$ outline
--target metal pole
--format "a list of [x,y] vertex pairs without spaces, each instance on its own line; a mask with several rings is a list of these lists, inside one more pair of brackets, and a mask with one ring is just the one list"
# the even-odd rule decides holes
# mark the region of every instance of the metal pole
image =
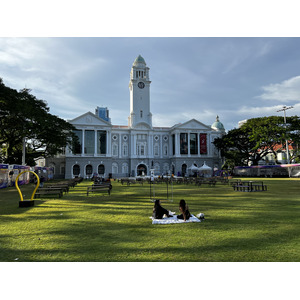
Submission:
[[[286,140],[286,146],[287,160],[288,165],[290,162],[289,155],[288,140]],[[284,119],[285,127],[287,130],[286,119],[286,108],[284,111]]]
[[167,200],[169,200],[168,191],[168,185],[169,177],[169,173],[167,173],[167,182],[166,180],[167,188]]
[[[284,117],[285,129],[287,129],[286,118],[286,110],[288,109],[292,109],[293,107],[294,106],[286,107],[288,106],[283,106],[283,108],[282,109],[277,111],[278,112],[279,112],[283,111],[284,113]],[[287,160],[287,164],[290,164],[289,150],[288,145],[288,141],[286,138],[286,152]],[[290,170],[288,166],[288,170],[289,176],[290,178]]]
[[151,186],[151,175],[150,178],[150,200],[152,200]]

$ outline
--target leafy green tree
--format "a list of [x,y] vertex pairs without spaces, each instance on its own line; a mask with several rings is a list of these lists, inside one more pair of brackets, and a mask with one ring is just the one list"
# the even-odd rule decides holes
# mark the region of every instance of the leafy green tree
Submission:
[[30,93],[30,89],[25,89],[18,91],[5,86],[0,77],[0,146],[5,147],[6,154],[3,162],[10,163],[20,164],[22,159],[22,148],[24,138],[26,142],[26,163],[32,165],[35,159],[41,157],[49,157],[61,152],[63,148],[70,144],[74,136],[73,131],[75,127],[66,121],[56,116],[49,113],[49,108],[46,102],[38,99]]
[[224,167],[228,168],[232,168],[237,165],[247,165],[250,157],[249,154],[254,146],[254,143],[249,141],[249,138],[245,131],[244,132],[241,128],[229,130],[227,134],[220,138],[215,138],[214,145],[220,150],[221,156],[225,158],[225,165]]
[[[299,143],[299,137],[300,119],[296,116],[287,118],[287,124],[284,123],[284,117],[272,116],[271,117],[255,118],[249,120],[239,128],[230,130],[228,133],[221,138],[216,139],[214,142],[215,146],[221,151],[221,155],[232,165],[248,165],[250,161],[255,165],[269,153],[273,153],[276,161],[277,159],[278,146],[281,145],[284,150],[285,148],[285,141],[289,140],[296,148]],[[294,154],[299,156],[299,151]]]

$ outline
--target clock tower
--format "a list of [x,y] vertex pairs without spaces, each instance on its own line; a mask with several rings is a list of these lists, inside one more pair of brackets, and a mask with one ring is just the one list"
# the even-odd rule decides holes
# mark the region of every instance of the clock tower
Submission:
[[149,70],[143,57],[140,54],[135,60],[133,64],[131,69],[129,86],[130,94],[130,106],[129,127],[135,127],[140,124],[141,125],[145,125],[152,128],[152,115],[150,111],[150,85],[151,81],[149,79]]

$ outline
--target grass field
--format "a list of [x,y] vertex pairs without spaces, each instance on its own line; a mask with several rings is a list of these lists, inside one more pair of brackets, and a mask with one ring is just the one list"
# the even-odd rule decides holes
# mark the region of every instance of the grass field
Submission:
[[[60,199],[35,199],[35,206],[28,208],[19,208],[19,196],[15,188],[0,189],[0,261],[5,262],[19,261],[34,262],[107,262],[111,261],[118,262],[266,262],[300,262],[300,202],[299,197],[300,179],[264,179],[269,191],[263,192],[234,192],[231,186],[218,184],[214,187],[206,186],[196,187],[192,185],[173,185],[173,202],[167,201],[161,204],[169,210],[178,212],[179,199],[185,198],[192,214],[204,213],[206,218],[205,222],[167,225],[152,225],[150,217],[152,213],[153,204],[150,200],[149,184],[124,186],[117,182],[112,182],[113,186],[111,195],[97,194],[86,195],[86,187],[92,183],[85,180]],[[155,192],[158,197],[166,199],[167,188],[165,184],[155,185]],[[25,198],[29,199],[33,186],[21,186]],[[169,195],[171,190],[169,185]]]

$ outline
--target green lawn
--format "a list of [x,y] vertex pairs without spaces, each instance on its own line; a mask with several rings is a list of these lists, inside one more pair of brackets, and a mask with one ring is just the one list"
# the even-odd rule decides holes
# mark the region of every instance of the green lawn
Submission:
[[[125,186],[113,181],[112,195],[92,194],[86,197],[86,188],[91,182],[83,181],[60,199],[36,199],[35,206],[28,208],[19,208],[19,196],[15,188],[11,188],[0,190],[0,262],[22,261],[31,262],[49,261],[66,262],[83,261],[87,262],[128,261],[161,261],[222,262],[273,261],[300,262],[300,202],[299,198],[300,180],[296,179],[264,179],[269,191],[248,193],[236,192],[228,185],[218,184],[214,187],[205,186],[197,187],[190,185],[173,185],[174,201],[162,203],[164,207],[177,212],[179,200],[185,198],[192,214],[203,212],[206,218],[205,222],[167,225],[152,225],[151,218],[153,204],[149,198],[149,184]],[[166,184],[155,185],[155,193],[162,198],[166,198]],[[34,185],[20,186],[26,199],[29,199]]]

